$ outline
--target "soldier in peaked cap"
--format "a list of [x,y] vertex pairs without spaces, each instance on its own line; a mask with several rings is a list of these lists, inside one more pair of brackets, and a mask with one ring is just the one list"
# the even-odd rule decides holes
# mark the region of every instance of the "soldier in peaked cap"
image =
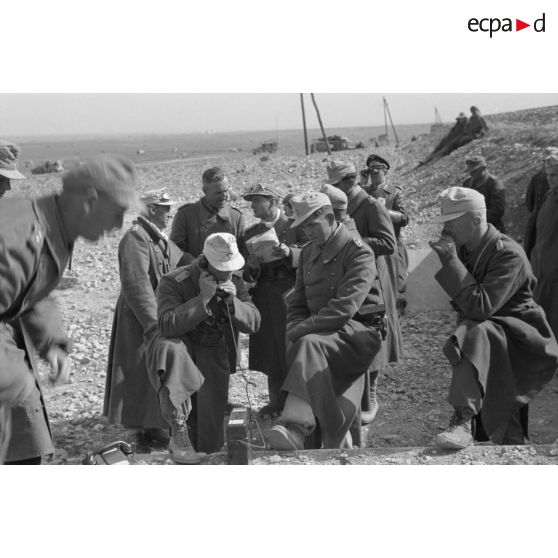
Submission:
[[[259,412],[261,416],[279,416],[285,399],[280,389],[287,375],[285,336],[286,322],[286,309],[283,295],[294,286],[302,240],[299,228],[290,228],[291,221],[279,207],[280,195],[271,188],[258,184],[243,195],[244,199],[251,202],[254,215],[260,221],[247,229],[244,238],[248,265],[244,269],[244,280],[256,283],[251,292],[253,300],[261,315],[261,325],[258,331],[250,336],[249,347],[249,368],[263,372],[267,376],[269,401]],[[259,261],[248,255],[251,241],[271,230],[275,230],[279,243],[274,249],[268,261]]]
[[18,170],[18,160],[21,150],[19,146],[13,142],[0,140],[0,200],[7,191],[11,190],[11,180],[19,180],[27,178]]
[[287,313],[287,360],[289,371],[283,386],[287,396],[279,425],[272,428],[269,439],[271,446],[279,450],[292,450],[303,449],[305,440],[319,423],[324,448],[351,447],[349,429],[358,411],[362,396],[365,374],[381,344],[381,335],[375,325],[379,310],[377,297],[371,295],[375,274],[374,255],[369,247],[336,221],[329,198],[323,193],[313,192],[292,198],[295,217],[292,227],[301,226],[311,240],[302,250],[293,294],[290,298]]
[[388,161],[376,154],[371,154],[366,161],[366,170],[361,172],[361,186],[372,196],[379,200],[387,209],[393,225],[397,243],[397,258],[393,257],[388,258],[388,265],[397,265],[397,270],[392,270],[391,275],[397,273],[397,290],[398,294],[397,301],[398,309],[402,310],[406,307],[405,291],[409,261],[407,250],[403,241],[401,230],[408,225],[409,220],[408,213],[405,207],[401,187],[390,184],[388,178],[388,172],[390,168]]
[[558,365],[558,345],[542,309],[531,297],[536,280],[522,247],[487,222],[485,196],[471,189],[453,187],[441,192],[441,213],[434,221],[445,223],[441,238],[430,244],[440,258],[443,267],[434,277],[451,298],[458,315],[457,327],[444,346],[444,353],[453,367],[448,399],[454,410],[448,429],[436,437],[436,445],[448,449],[461,449],[475,442],[470,421],[480,412],[483,429],[489,439],[498,444],[522,444],[527,433],[525,424],[521,424],[520,411],[539,390],[552,379]]
[[48,295],[55,289],[69,260],[74,242],[79,236],[94,242],[106,232],[122,226],[124,212],[133,205],[135,197],[135,173],[132,163],[122,158],[106,156],[86,162],[64,175],[62,193],[37,199],[8,199],[0,203],[0,401],[12,408],[12,435],[6,458],[7,462],[41,463],[41,456],[55,452],[44,402],[37,378],[34,356],[35,351],[50,364],[52,371],[51,379],[56,383],[64,383],[69,376],[68,344],[55,303]]
[[111,424],[120,424],[128,429],[135,442],[137,452],[147,452],[162,443],[167,446],[169,439],[165,431],[168,426],[162,415],[156,393],[151,384],[147,370],[145,340],[157,332],[157,305],[155,291],[162,276],[175,269],[183,257],[182,251],[165,235],[173,202],[165,189],[148,191],[140,197],[141,207],[139,215],[119,242],[118,257],[121,288],[114,314],[109,351],[103,412]]
[[[229,346],[236,348],[232,341],[231,328],[247,334],[254,334],[260,326],[260,314],[251,299],[240,272],[245,262],[237,247],[235,237],[228,233],[214,233],[205,240],[203,254],[190,264],[179,268],[161,278],[157,293],[159,335],[151,339],[148,348],[148,370],[158,395],[163,415],[171,428],[169,451],[174,461],[181,464],[196,464],[208,453],[219,451],[224,442],[224,422],[229,382]],[[231,359],[238,359],[236,351]]]
[[[355,221],[357,229],[363,241],[372,248],[375,257],[382,299],[381,303],[385,305],[385,311],[387,322],[387,337],[375,359],[370,372],[366,377],[367,384],[362,403],[362,421],[367,424],[375,419],[378,409],[377,390],[379,371],[391,362],[398,362],[402,348],[402,336],[397,311],[397,268],[396,239],[391,219],[384,205],[357,184],[357,175],[355,166],[341,161],[333,161],[328,168],[328,182],[338,188],[346,194],[348,199],[348,214]],[[387,258],[394,258],[394,265],[388,265]]]
[[470,188],[480,192],[485,198],[486,202],[487,222],[503,233],[505,232],[503,217],[505,210],[505,189],[504,184],[487,170],[487,163],[484,157],[476,155],[465,159],[466,169],[470,176],[463,183],[463,188]]

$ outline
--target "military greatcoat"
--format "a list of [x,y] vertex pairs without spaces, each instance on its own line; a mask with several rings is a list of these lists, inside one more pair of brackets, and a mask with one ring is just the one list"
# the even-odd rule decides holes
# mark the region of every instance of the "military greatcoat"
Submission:
[[258,331],[250,336],[249,345],[249,369],[263,372],[268,378],[270,404],[279,405],[280,390],[287,373],[285,336],[286,320],[286,308],[283,297],[284,293],[294,286],[302,241],[299,228],[290,228],[292,222],[282,212],[275,224],[260,222],[247,229],[245,239],[246,240],[263,233],[271,227],[275,229],[279,241],[290,248],[290,256],[272,262],[260,264],[257,268],[245,267],[244,278],[248,281],[257,283],[251,290],[253,300],[261,315],[261,325]]
[[104,407],[104,414],[112,424],[120,424],[129,428],[168,428],[162,416],[157,396],[147,374],[144,335],[151,335],[157,328],[157,306],[155,292],[161,276],[175,269],[182,257],[182,252],[173,242],[168,240],[146,218],[140,217],[124,235],[119,243],[118,256],[121,288],[114,315],[108,360]]
[[550,190],[543,205],[538,214],[536,225],[536,241],[531,256],[533,271],[538,280],[534,293],[534,298],[544,309],[549,322],[555,335],[558,334],[558,207],[558,191]]
[[[151,342],[148,351],[148,369],[152,375],[152,381],[158,391],[163,383],[168,388],[171,402],[178,408],[195,393],[192,403],[194,408],[188,420],[192,430],[192,441],[197,450],[208,453],[219,451],[225,441],[223,424],[226,407],[229,381],[228,352],[231,327],[225,305],[215,297],[209,302],[210,316],[204,307],[199,288],[200,269],[197,261],[187,266],[178,268],[161,279],[157,290],[159,337]],[[230,319],[235,329],[243,333],[252,334],[258,330],[260,323],[260,314],[251,299],[241,275],[235,272],[232,279],[238,291],[230,310]],[[236,361],[236,353],[231,359]]]
[[360,405],[364,383],[364,375],[381,345],[381,336],[376,329],[357,320],[357,313],[365,307],[372,312],[378,303],[378,293],[373,293],[375,274],[375,264],[372,250],[340,224],[322,249],[313,243],[305,246],[301,252],[294,293],[290,298],[287,314],[287,360],[289,372],[282,389],[300,397],[310,404],[320,426],[324,448],[334,448],[339,446],[355,417]]
[[65,236],[56,196],[32,200],[8,199],[0,203],[0,398],[12,407],[12,435],[5,461],[23,460],[53,453],[54,449],[48,418],[36,371],[34,352],[44,357],[49,348],[56,345],[68,350],[67,342],[56,303],[48,295],[57,287],[70,256],[71,248]]
[[355,221],[357,229],[363,241],[371,247],[376,259],[376,265],[384,303],[386,308],[387,328],[387,336],[380,352],[374,362],[374,369],[380,369],[390,362],[398,362],[402,349],[402,336],[397,312],[396,301],[398,289],[398,270],[396,250],[396,238],[389,214],[384,206],[360,187],[355,187],[348,197],[348,214]]
[[531,253],[535,244],[537,235],[536,224],[539,212],[545,200],[549,189],[549,185],[544,168],[532,176],[528,185],[525,196],[525,205],[530,213],[526,225],[523,246],[527,255],[531,260]]
[[532,291],[536,283],[530,264],[522,248],[514,241],[490,226],[480,245],[471,254],[461,249],[458,257],[446,263],[436,275],[437,280],[450,297],[459,317],[457,328],[445,344],[444,353],[452,365],[457,364],[463,355],[474,365],[484,392],[481,414],[482,422],[486,434],[496,443],[501,443],[511,417],[551,380],[558,366],[558,345],[542,309],[532,298]]

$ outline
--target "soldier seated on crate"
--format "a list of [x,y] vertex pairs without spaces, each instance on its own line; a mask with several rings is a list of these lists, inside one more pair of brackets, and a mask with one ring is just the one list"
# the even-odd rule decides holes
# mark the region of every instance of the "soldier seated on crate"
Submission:
[[203,253],[189,265],[181,267],[161,278],[157,293],[159,335],[151,339],[148,346],[148,372],[158,394],[163,416],[172,429],[169,450],[174,462],[185,464],[197,464],[205,454],[218,451],[224,443],[224,419],[226,410],[230,368],[228,351],[233,329],[248,334],[256,333],[260,324],[260,315],[252,301],[239,271],[246,263],[238,250],[234,236],[228,233],[214,233],[205,240]]
[[462,449],[474,443],[472,418],[479,414],[485,435],[493,442],[500,444],[523,444],[527,424],[521,424],[521,410],[552,378],[558,366],[558,346],[543,310],[531,297],[536,280],[524,251],[519,245],[487,222],[485,198],[481,193],[467,188],[453,187],[441,192],[441,214],[434,220],[445,224],[440,239],[430,244],[439,256],[443,268],[434,277],[452,299],[452,304],[458,312],[457,327],[444,346],[444,353],[453,367],[448,399],[454,410],[448,429],[436,436],[436,445],[446,449]]
[[294,292],[289,298],[287,317],[287,354],[288,374],[282,388],[287,394],[279,425],[272,427],[269,438],[270,445],[277,450],[303,450],[305,438],[319,425],[324,448],[350,447],[349,429],[358,412],[363,392],[364,375],[381,345],[382,339],[380,331],[384,318],[384,309],[377,304],[379,293],[373,289],[376,272],[374,254],[369,247],[336,221],[330,200],[326,194],[314,192],[295,197],[291,200],[295,214],[292,227],[301,226],[311,242],[303,248],[300,257]]

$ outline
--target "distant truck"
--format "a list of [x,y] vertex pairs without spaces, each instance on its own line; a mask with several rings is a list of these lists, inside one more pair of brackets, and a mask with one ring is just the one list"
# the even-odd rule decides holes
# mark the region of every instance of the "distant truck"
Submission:
[[269,140],[264,142],[258,147],[251,152],[255,155],[261,153],[273,153],[277,152],[278,148],[278,141]]
[[31,169],[32,174],[36,175],[41,174],[47,174],[63,172],[64,168],[62,161],[58,160],[56,161],[47,161],[40,164]]
[[332,151],[339,151],[357,149],[365,146],[360,142],[356,144],[349,139],[349,138],[337,135],[333,135],[331,136],[327,136],[327,143],[321,138],[313,141],[311,145],[311,152],[327,152],[327,144],[329,144],[330,150]]

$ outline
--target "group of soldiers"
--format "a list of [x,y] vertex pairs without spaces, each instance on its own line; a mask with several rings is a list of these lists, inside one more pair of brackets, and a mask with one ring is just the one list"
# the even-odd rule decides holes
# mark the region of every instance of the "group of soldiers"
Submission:
[[[283,198],[271,187],[258,183],[243,194],[258,222],[247,228],[243,213],[229,204],[230,185],[225,170],[215,167],[203,172],[201,199],[178,208],[167,236],[173,202],[164,189],[143,193],[138,217],[120,241],[118,256],[121,289],[115,311],[109,353],[104,410],[110,422],[128,427],[139,452],[165,446],[176,463],[195,464],[224,445],[230,374],[239,368],[239,333],[249,334],[249,368],[267,375],[269,401],[259,414],[278,419],[268,435],[268,445],[277,450],[351,447],[354,424],[373,422],[378,410],[378,378],[382,369],[402,356],[402,339],[399,316],[404,310],[408,257],[401,232],[409,220],[401,189],[389,183],[390,162],[372,153],[362,171],[344,161],[329,161],[321,189]],[[551,253],[555,243],[554,192],[558,191],[558,152],[549,151],[543,167],[549,188],[536,222],[533,266],[541,272],[538,284],[524,249],[502,232],[506,190],[488,171],[485,159],[477,156],[465,161],[470,177],[461,187],[447,188],[440,195],[441,238],[430,243],[442,265],[435,277],[457,309],[457,326],[443,349],[453,369],[448,399],[454,410],[448,428],[434,440],[441,448],[460,449],[484,439],[497,443],[525,443],[529,401],[553,376],[558,364],[558,347],[553,331],[558,313],[534,302],[533,290],[542,284],[541,305],[557,276]],[[63,176],[62,193],[35,200],[0,200],[0,402],[4,434],[11,430],[5,461],[9,463],[37,463],[54,449],[33,356],[36,352],[51,364],[53,384],[67,381],[69,346],[49,295],[59,282],[78,236],[95,241],[105,232],[122,226],[124,212],[134,207],[136,180],[133,165],[123,158],[107,156],[81,164]],[[13,177],[18,163],[16,149],[0,144],[0,175]],[[262,238],[274,239],[265,254],[253,249]]]

